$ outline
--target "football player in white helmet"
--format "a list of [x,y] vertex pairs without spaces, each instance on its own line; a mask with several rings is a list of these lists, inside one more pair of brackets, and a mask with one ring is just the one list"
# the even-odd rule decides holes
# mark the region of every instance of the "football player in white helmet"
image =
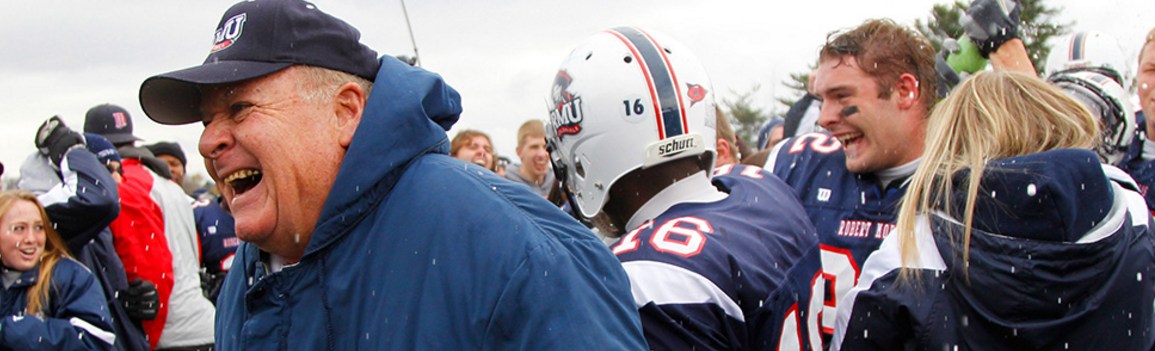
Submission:
[[1102,137],[1096,151],[1103,163],[1119,166],[1126,157],[1136,129],[1136,122],[1133,113],[1134,108],[1129,98],[1130,87],[1133,77],[1131,61],[1115,38],[1102,33],[1091,31],[1081,31],[1055,39],[1046,62],[1047,79],[1080,101],[1100,119]]
[[[620,182],[647,183],[636,175],[645,169],[670,162],[687,163],[702,174],[712,170],[715,156],[715,105],[708,77],[694,55],[671,41],[662,42],[668,47],[657,47],[649,35],[631,27],[600,33],[574,49],[559,69],[551,90],[549,124],[546,137],[552,142],[551,158],[572,193],[576,212],[588,220],[601,212],[613,187]],[[607,212],[616,228],[605,227],[600,230],[621,230],[631,211],[620,211],[623,204],[611,204]],[[617,189],[632,188],[636,187],[631,184]]]
[[817,316],[824,299],[816,232],[789,187],[756,166],[722,166],[711,184],[715,158],[716,118],[713,86],[692,51],[667,36],[633,27],[619,27],[594,35],[576,47],[561,64],[551,90],[546,130],[552,163],[578,217],[593,221],[602,233],[620,237],[611,247],[628,273],[647,341],[652,349],[698,350],[737,349],[817,349],[821,347]]
[[1093,71],[1111,78],[1117,82],[1126,91],[1130,91],[1131,82],[1133,78],[1131,60],[1115,38],[1102,33],[1091,31],[1083,31],[1057,38],[1052,41],[1051,50],[1047,57],[1045,69],[1048,77],[1066,72],[1081,71]]
[[1136,123],[1132,114],[1127,92],[1114,78],[1092,70],[1059,71],[1048,77],[1048,80],[1079,101],[1100,120],[1101,138],[1095,150],[1104,164],[1119,165],[1125,158],[1135,133]]

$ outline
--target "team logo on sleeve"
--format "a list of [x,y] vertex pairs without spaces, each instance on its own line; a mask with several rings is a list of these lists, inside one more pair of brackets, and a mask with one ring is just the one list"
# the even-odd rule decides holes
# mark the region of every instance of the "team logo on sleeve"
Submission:
[[576,134],[582,131],[581,123],[583,122],[583,110],[581,98],[570,93],[568,89],[573,80],[566,71],[559,71],[557,75],[551,92],[552,104],[552,108],[550,112],[551,125],[556,128],[556,135],[559,140],[565,135],[570,134]]
[[226,20],[222,26],[215,31],[214,36],[214,45],[210,52],[215,52],[226,48],[232,45],[239,37],[242,33],[244,23],[246,19],[246,13],[241,13]]
[[689,98],[691,102],[690,107],[694,106],[696,103],[700,102],[704,99],[708,92],[705,88],[698,84],[687,83],[687,93]]

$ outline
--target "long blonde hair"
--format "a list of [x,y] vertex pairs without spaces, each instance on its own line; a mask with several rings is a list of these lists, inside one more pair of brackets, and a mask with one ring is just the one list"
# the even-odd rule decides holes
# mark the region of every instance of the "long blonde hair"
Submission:
[[969,248],[975,203],[986,164],[993,160],[1065,148],[1093,149],[1099,134],[1098,120],[1077,101],[1055,87],[1034,76],[1009,71],[988,71],[978,73],[955,88],[948,97],[937,104],[929,118],[925,152],[902,200],[896,227],[903,264],[899,279],[906,282],[918,276],[918,270],[909,269],[917,260],[919,255],[915,239],[915,216],[941,210],[953,219],[959,217],[951,212],[952,177],[958,172],[969,169],[969,175],[962,185],[966,187],[966,199],[962,221],[965,228],[962,239],[963,262],[969,262]]
[[67,250],[67,245],[55,230],[44,208],[33,193],[23,190],[0,191],[0,214],[6,213],[12,206],[20,201],[25,201],[35,204],[40,214],[44,227],[46,240],[39,267],[38,281],[28,290],[25,314],[30,315],[38,315],[49,303],[49,289],[52,279],[52,271],[57,262],[63,257],[72,257]]

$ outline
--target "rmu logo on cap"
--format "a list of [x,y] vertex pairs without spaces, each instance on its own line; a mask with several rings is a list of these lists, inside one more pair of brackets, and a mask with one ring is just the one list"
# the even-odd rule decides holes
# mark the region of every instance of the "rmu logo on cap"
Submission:
[[568,91],[568,87],[573,80],[566,71],[559,71],[556,77],[552,92],[553,105],[550,111],[550,124],[556,128],[556,135],[558,139],[567,134],[576,134],[582,131],[581,124],[583,120],[583,111],[581,97],[575,96]]
[[226,20],[221,27],[217,29],[214,35],[214,45],[210,52],[215,52],[226,48],[232,45],[235,41],[242,33],[244,23],[246,19],[246,13],[241,13]]

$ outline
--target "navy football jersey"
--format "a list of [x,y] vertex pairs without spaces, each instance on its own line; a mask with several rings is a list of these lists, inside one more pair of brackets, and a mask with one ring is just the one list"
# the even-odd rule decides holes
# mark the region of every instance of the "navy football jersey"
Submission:
[[227,272],[231,266],[233,256],[240,242],[235,236],[235,223],[233,217],[220,206],[219,198],[197,200],[193,205],[194,215],[202,254],[201,261],[203,266],[208,273],[214,274]]
[[821,243],[823,274],[828,285],[822,316],[822,329],[827,338],[832,335],[839,299],[856,284],[863,264],[869,255],[876,250],[892,229],[897,218],[898,203],[905,193],[906,185],[905,179],[894,181],[885,189],[873,174],[856,174],[847,170],[842,145],[827,133],[810,133],[779,142],[768,159],[767,168],[793,189],[816,229]]
[[815,350],[821,348],[820,334],[816,330],[820,319],[810,311],[822,305],[822,284],[817,242],[813,228],[788,188],[770,174],[753,165],[720,168],[713,184],[730,196],[712,203],[679,203],[625,235],[611,247],[628,273],[649,347],[656,350]]
[[1146,201],[1148,208],[1155,209],[1155,193],[1148,191],[1155,183],[1155,161],[1144,161],[1142,157],[1144,149],[1144,144],[1147,139],[1145,130],[1143,130],[1145,117],[1142,111],[1137,113],[1140,128],[1136,132],[1131,144],[1128,149],[1128,153],[1125,159],[1118,167],[1122,169],[1132,177],[1138,185],[1140,192]]

